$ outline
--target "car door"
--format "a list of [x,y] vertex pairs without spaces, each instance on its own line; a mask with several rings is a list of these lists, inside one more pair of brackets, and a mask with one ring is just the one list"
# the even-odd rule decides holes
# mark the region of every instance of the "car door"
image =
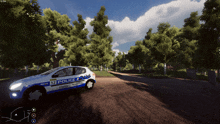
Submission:
[[53,74],[50,79],[50,87],[49,85],[50,88],[49,90],[50,92],[59,91],[61,88],[62,85],[64,88],[65,84],[66,80],[65,81],[66,77],[66,72],[64,70],[66,69],[61,69],[63,70],[60,70]]
[[[82,77],[81,72],[83,70],[78,69],[74,67],[68,67],[70,68],[66,68],[58,71],[54,74],[52,76],[50,80],[50,89],[49,93],[52,92],[61,91],[69,89],[76,87],[81,84],[82,84],[82,81],[80,77],[81,75]],[[56,75],[57,75],[57,77],[53,77]]]
[[75,76],[79,78],[78,82],[77,80],[77,85],[80,86],[84,86],[84,85],[86,82],[86,77],[88,76],[86,72],[86,69],[85,68],[77,67],[75,69]]
[[80,83],[79,84],[80,80],[80,79],[78,75],[76,75],[76,70],[78,70],[74,67],[68,67],[70,68],[66,68],[66,78],[68,81],[69,86],[68,84],[68,86],[72,88],[79,85]]

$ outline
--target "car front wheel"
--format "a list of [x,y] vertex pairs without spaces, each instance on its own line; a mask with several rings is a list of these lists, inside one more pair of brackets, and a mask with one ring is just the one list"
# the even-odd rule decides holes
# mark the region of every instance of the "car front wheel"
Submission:
[[94,85],[95,84],[91,81],[88,81],[86,84],[86,89],[92,89]]
[[31,88],[33,89],[28,89],[28,90],[24,95],[24,101],[29,103],[32,102],[30,103],[36,102],[42,100],[45,95],[45,91],[44,93],[43,90],[35,88]]

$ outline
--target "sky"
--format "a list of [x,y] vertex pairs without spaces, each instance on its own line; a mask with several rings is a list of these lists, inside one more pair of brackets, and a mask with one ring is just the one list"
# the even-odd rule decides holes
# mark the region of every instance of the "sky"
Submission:
[[[113,36],[112,50],[116,52],[116,57],[118,54],[118,52],[123,52],[127,54],[131,46],[134,46],[136,41],[143,40],[146,35],[146,32],[151,28],[153,29],[152,32],[157,32],[157,27],[159,23],[168,22],[171,26],[171,27],[175,26],[179,28],[182,28],[184,24],[184,19],[189,18],[192,11],[193,12],[198,11],[198,15],[201,15],[204,7],[205,0],[134,0],[75,0],[37,0],[42,10],[46,8],[49,8],[58,12],[62,15],[65,14],[72,20],[70,22],[73,26],[72,22],[78,19],[77,14],[81,14],[86,23],[85,29],[86,27],[89,31],[88,37],[93,31],[93,27],[88,24],[94,19],[94,18],[100,10],[101,6],[105,6],[106,9],[104,14],[108,16],[108,25],[111,29],[110,36]],[[59,50],[63,48],[59,43]]]

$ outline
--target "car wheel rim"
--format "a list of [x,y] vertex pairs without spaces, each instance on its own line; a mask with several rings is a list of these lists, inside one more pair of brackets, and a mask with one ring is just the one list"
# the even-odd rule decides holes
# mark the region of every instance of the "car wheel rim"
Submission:
[[91,88],[93,84],[92,82],[88,82],[87,85],[88,88]]
[[39,100],[40,96],[42,96],[42,93],[38,90],[33,91],[35,92],[30,92],[29,95],[29,100]]

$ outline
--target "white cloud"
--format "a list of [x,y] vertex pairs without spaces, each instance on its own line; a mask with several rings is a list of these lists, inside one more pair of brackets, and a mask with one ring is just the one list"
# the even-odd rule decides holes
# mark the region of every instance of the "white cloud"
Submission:
[[[184,19],[189,17],[192,11],[193,12],[198,11],[198,15],[201,15],[205,0],[195,1],[197,0],[177,0],[164,4],[163,4],[153,7],[147,11],[146,11],[144,15],[140,16],[136,21],[132,21],[127,17],[126,17],[121,21],[108,20],[108,24],[112,30],[110,34],[113,38],[113,43],[112,43],[114,47],[118,46],[127,42],[135,41],[143,39],[145,36],[147,31],[151,28],[152,28],[154,33],[155,31],[156,33],[158,24],[164,22],[169,22],[171,26],[171,27],[175,25],[176,27],[180,28],[182,27],[184,23]],[[89,35],[92,33],[93,29],[89,24],[93,19],[88,17],[85,19],[86,23],[85,29],[86,28],[90,31]]]
[[111,45],[113,45],[112,48],[112,49],[120,45],[116,42],[115,42]]
[[60,44],[58,44],[58,51],[66,49]]
[[90,24],[90,22],[94,20],[95,19],[89,18],[91,17],[86,17],[86,19],[84,19],[86,23],[84,30],[86,28],[87,28],[89,32],[88,36],[93,32],[93,28]]
[[[122,51],[121,51],[118,49],[113,49],[114,52],[116,52],[115,57],[119,55],[118,54],[120,51],[122,53],[124,52]],[[125,52],[124,53],[127,54],[128,54],[128,51],[127,51]]]
[[120,53],[119,49],[113,49],[114,52],[116,52],[115,55],[115,57],[118,56],[119,51]]

